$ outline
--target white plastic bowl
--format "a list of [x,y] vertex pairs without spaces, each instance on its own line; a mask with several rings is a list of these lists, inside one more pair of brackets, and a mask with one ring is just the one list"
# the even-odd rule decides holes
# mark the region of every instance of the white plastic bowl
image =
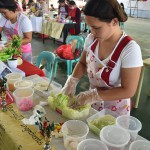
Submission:
[[116,121],[116,125],[124,129],[128,132],[129,132],[131,137],[130,142],[134,142],[132,141],[136,140],[137,136],[139,131],[141,130],[142,126],[141,122],[136,118],[132,116],[122,115],[124,116],[121,116],[117,117]]
[[108,150],[107,146],[101,141],[96,139],[86,139],[82,141],[78,144],[77,149],[78,150]]
[[124,129],[114,125],[109,126],[103,127],[100,133],[100,137],[101,141],[105,143],[108,147],[109,150],[113,149],[116,150],[123,150],[124,148],[128,143],[130,139],[130,134],[125,130]]
[[89,131],[89,129],[87,125],[87,124],[82,121],[78,120],[68,120],[70,121],[66,121],[62,126],[62,131],[63,135],[64,145],[66,149],[67,150],[76,150],[77,148],[78,142],[79,144],[82,140],[86,139],[86,137]]
[[150,150],[150,142],[148,141],[140,140],[139,140],[132,142],[130,145],[129,150]]

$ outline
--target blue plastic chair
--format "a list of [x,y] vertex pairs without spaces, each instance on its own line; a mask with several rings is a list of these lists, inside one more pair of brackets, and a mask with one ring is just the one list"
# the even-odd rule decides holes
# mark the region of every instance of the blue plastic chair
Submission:
[[71,60],[64,59],[59,57],[59,56],[56,57],[54,69],[54,78],[56,78],[56,75],[59,61],[60,62],[66,62],[67,64],[67,75],[71,75],[72,71],[72,67],[73,63],[75,63],[79,61],[81,56],[82,50],[83,52],[84,42],[84,38],[82,36],[72,35],[70,37],[69,35],[67,39],[66,40],[66,44],[68,44],[72,41],[70,40],[76,39],[77,40],[76,49],[81,50],[80,55],[78,58]]
[[53,68],[55,61],[55,54],[51,52],[47,51],[44,51],[40,53],[37,59],[36,64],[37,67],[40,67],[41,62],[44,60],[45,62],[44,67],[45,65],[45,69],[46,77],[50,79],[51,79],[53,74],[53,70],[54,66]]

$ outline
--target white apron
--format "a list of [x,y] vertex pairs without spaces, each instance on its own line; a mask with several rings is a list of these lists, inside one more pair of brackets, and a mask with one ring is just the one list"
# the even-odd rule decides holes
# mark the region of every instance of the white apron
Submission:
[[[131,40],[133,40],[129,38],[126,38],[126,44],[120,44],[125,42],[121,41],[118,46],[113,53],[110,59],[107,64],[107,65],[102,62],[94,53],[95,50],[98,43],[98,41],[96,40],[91,44],[87,50],[86,56],[87,70],[88,75],[90,83],[90,88],[95,88],[103,90],[109,89],[113,87],[117,87],[119,85],[110,85],[109,82],[109,77],[111,73],[111,72],[115,66],[115,64],[117,61],[119,57],[122,50],[129,41]],[[116,117],[122,115],[130,115],[130,98],[126,99],[123,99],[107,101],[98,102],[92,105],[93,108],[99,111],[100,111],[105,108],[109,110],[111,114],[115,115]],[[123,48],[118,48],[121,47]],[[126,37],[128,37],[127,35]]]

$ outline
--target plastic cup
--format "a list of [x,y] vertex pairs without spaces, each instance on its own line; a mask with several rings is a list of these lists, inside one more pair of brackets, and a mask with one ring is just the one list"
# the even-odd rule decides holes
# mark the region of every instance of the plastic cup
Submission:
[[112,125],[110,126],[103,127],[100,133],[100,138],[102,142],[104,142],[108,148],[110,150],[124,150],[124,148],[128,143],[130,139],[130,134],[125,130],[124,129],[117,126]]
[[15,90],[14,83],[17,81],[21,81],[22,79],[22,74],[18,73],[11,73],[6,75],[7,83],[8,90],[12,92]]
[[130,145],[129,150],[150,150],[150,142],[148,141],[140,140],[139,140],[132,142]]
[[137,136],[139,131],[141,130],[142,126],[141,122],[136,118],[131,116],[124,115],[122,116],[117,117],[116,121],[116,125],[124,129],[130,133],[130,142],[132,142],[136,140]]
[[28,88],[24,89],[16,89],[13,93],[13,95],[15,99],[16,104],[19,109],[19,110],[23,111],[27,111],[33,108],[34,104],[33,102],[33,98],[34,90],[31,88]]
[[19,89],[32,88],[33,84],[33,82],[28,80],[22,80],[20,81],[16,81],[14,84],[15,89]]
[[107,146],[101,141],[96,139],[86,139],[82,141],[78,144],[77,149],[78,150],[108,150]]
[[9,67],[12,68],[16,68],[18,65],[18,60],[16,59],[10,59],[10,57],[7,61]]
[[66,122],[62,125],[62,131],[63,135],[64,145],[66,149],[67,150],[76,150],[77,148],[78,142],[79,144],[82,140],[86,139],[86,137],[89,131],[89,129],[87,125],[87,124],[82,121],[78,120],[70,120]]

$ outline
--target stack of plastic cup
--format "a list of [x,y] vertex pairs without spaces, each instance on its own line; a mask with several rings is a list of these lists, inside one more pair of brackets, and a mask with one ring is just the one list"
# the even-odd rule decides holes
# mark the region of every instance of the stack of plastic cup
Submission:
[[132,142],[130,145],[129,150],[150,150],[150,142],[148,141],[140,140],[139,140]]
[[104,143],[108,148],[110,150],[124,150],[125,147],[128,143],[130,139],[130,134],[125,130],[124,129],[114,125],[110,125],[112,126],[107,126],[103,127],[100,133],[100,138],[103,143],[104,141]]
[[77,149],[78,150],[108,150],[107,146],[101,141],[96,139],[86,139],[82,141],[78,144]]
[[136,118],[131,116],[124,115],[122,116],[117,117],[116,121],[116,125],[124,129],[129,133],[130,133],[130,142],[132,142],[136,140],[137,136],[139,131],[141,130],[142,126],[141,122]]
[[88,126],[82,121],[78,120],[68,120],[70,121],[66,121],[62,126],[62,129],[64,144],[66,150],[75,150],[77,149],[77,145],[83,140],[86,139],[87,133],[88,135],[89,130]]

